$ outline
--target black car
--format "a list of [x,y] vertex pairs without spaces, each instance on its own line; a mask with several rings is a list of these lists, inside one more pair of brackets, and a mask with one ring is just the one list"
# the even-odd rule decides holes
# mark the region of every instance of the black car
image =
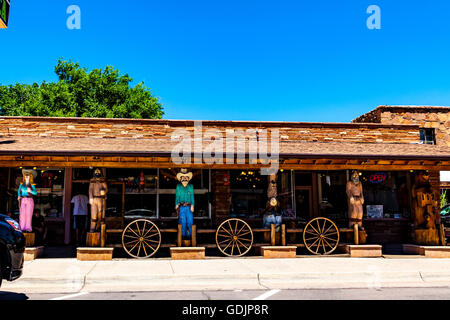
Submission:
[[5,215],[0,214],[0,286],[3,278],[9,281],[17,280],[22,274],[23,264],[24,260],[25,240],[23,233],[19,230],[19,225],[16,221]]

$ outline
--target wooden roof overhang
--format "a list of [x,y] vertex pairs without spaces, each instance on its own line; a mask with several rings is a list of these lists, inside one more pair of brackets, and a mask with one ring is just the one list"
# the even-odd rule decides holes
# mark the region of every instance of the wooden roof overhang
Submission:
[[[22,152],[18,154],[4,154],[0,153],[0,167],[29,167],[33,166],[46,167],[98,167],[133,168],[167,168],[182,167],[212,169],[257,169],[271,166],[266,163],[262,163],[259,159],[254,163],[249,163],[248,153],[243,164],[236,161],[232,163],[214,163],[212,159],[196,159],[191,157],[187,163],[178,164],[173,162],[169,154],[138,154],[134,153],[108,154],[101,153],[89,154],[61,154],[57,152],[50,154],[44,154],[37,152],[32,153]],[[370,156],[349,156],[337,155],[328,157],[309,155],[279,155],[279,169],[306,170],[344,170],[348,169],[369,170],[428,170],[439,171],[450,170],[450,157],[411,157],[381,157],[376,155]]]
[[[112,167],[159,168],[180,167],[226,169],[240,169],[244,168],[255,169],[271,166],[263,163],[259,160],[255,163],[249,163],[249,155],[254,156],[248,146],[243,151],[236,151],[245,156],[245,163],[238,162],[234,153],[235,159],[230,163],[216,163],[207,159],[195,159],[193,152],[186,154],[190,159],[190,164],[184,163],[176,164],[171,158],[171,153],[177,142],[166,138],[144,139],[115,139],[83,137],[79,138],[61,138],[25,137],[15,136],[0,139],[0,166],[5,167],[35,166],[54,167]],[[301,170],[343,170],[348,169],[371,170],[450,170],[450,146],[425,145],[412,143],[366,143],[344,142],[310,142],[290,140],[279,142],[279,168]]]

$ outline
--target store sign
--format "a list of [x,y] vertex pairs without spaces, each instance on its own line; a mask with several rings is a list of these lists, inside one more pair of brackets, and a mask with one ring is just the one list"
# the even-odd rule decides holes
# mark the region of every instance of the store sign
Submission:
[[381,183],[385,181],[387,177],[387,174],[385,173],[376,173],[371,175],[370,174],[369,181],[372,183]]
[[9,16],[10,4],[10,0],[0,0],[0,28],[7,28],[8,24]]

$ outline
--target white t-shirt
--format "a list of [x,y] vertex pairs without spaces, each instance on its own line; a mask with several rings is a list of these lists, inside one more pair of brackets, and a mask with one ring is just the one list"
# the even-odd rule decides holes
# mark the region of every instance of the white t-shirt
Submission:
[[74,210],[73,214],[76,215],[87,215],[88,213],[88,208],[89,198],[85,195],[83,195],[79,194],[79,195],[74,196],[71,201],[71,203],[74,203]]

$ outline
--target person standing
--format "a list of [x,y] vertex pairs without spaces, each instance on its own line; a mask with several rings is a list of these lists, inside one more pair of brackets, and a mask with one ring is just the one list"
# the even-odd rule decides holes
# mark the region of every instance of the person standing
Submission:
[[32,219],[34,208],[34,203],[33,196],[37,196],[37,192],[33,180],[33,175],[31,170],[22,170],[23,175],[23,179],[18,189],[18,195],[20,215],[19,216],[19,225],[21,230],[27,232],[32,232]]
[[76,244],[78,245],[82,244],[86,232],[87,226],[88,206],[89,200],[88,196],[84,195],[79,192],[76,192],[76,195],[72,198],[71,203],[74,204],[73,214],[74,218],[74,223],[73,227],[76,232]]

